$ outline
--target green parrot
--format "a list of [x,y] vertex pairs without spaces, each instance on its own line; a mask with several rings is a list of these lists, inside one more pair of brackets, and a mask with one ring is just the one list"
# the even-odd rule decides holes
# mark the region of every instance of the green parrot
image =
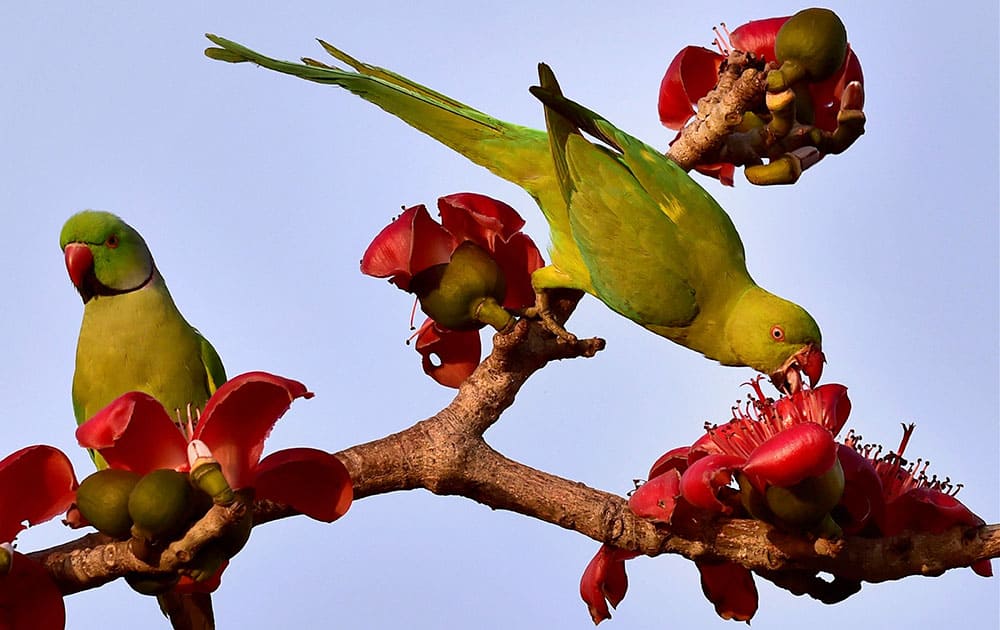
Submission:
[[[524,188],[538,203],[551,229],[550,265],[534,272],[531,283],[539,294],[539,314],[546,319],[545,290],[571,287],[591,294],[619,313],[653,332],[728,366],[748,366],[768,375],[779,390],[796,391],[801,387],[803,371],[812,383],[820,379],[825,358],[821,349],[821,333],[814,319],[802,307],[759,288],[747,272],[743,244],[728,214],[689,175],[660,152],[616,128],[601,117],[563,97],[549,68],[540,65],[541,86],[532,90],[545,104],[546,132],[501,121],[388,70],[368,65],[320,40],[327,52],[355,70],[338,69],[307,58],[303,64],[277,60],[215,35],[207,37],[221,48],[206,49],[208,57],[231,62],[251,61],[263,67],[319,83],[337,85],[382,108],[497,175]],[[581,134],[581,129],[606,144],[592,143]]]
[[[130,391],[142,391],[157,399],[182,422],[187,420],[187,414],[203,408],[211,395],[227,379],[222,362],[211,344],[185,320],[175,305],[145,242],[139,233],[117,216],[107,212],[86,210],[72,216],[62,228],[60,239],[68,272],[84,303],[84,313],[78,342],[72,392],[74,412],[78,423],[83,423],[119,396]],[[201,593],[186,595],[169,593],[159,596],[161,607],[177,628],[210,628],[214,627],[210,595]],[[102,457],[93,453],[98,469],[107,467]]]
[[121,394],[131,391],[142,391],[159,400],[168,411],[186,420],[188,409],[201,409],[218,386],[226,381],[223,365],[212,345],[185,320],[175,304],[142,236],[120,218],[108,212],[86,210],[71,217],[64,225],[60,238],[68,272],[84,303],[84,312],[77,349],[73,388],[73,405],[77,423],[83,423]]

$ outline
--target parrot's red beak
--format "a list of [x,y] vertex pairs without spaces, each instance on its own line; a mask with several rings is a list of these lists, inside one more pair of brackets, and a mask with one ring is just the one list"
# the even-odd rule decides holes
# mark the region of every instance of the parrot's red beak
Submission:
[[73,283],[80,293],[85,304],[94,294],[89,286],[88,278],[93,269],[94,263],[93,255],[88,246],[81,243],[71,243],[66,246],[64,251],[66,268]]
[[808,379],[810,388],[814,386],[820,381],[826,360],[824,354],[818,345],[808,344],[786,361],[779,370],[770,375],[771,381],[778,390],[788,394],[793,394],[802,389],[802,372]]

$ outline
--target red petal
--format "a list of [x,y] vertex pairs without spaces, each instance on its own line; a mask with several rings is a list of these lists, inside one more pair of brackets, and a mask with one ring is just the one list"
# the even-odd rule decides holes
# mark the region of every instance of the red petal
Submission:
[[129,392],[116,399],[77,429],[76,435],[79,445],[99,451],[110,467],[132,471],[141,475],[160,468],[181,469],[187,466],[187,441],[159,402],[149,395],[139,392]]
[[956,525],[973,526],[984,525],[985,521],[972,512],[953,496],[931,488],[919,487],[910,489],[892,501],[886,504],[884,518],[881,527],[884,535],[893,536],[908,530],[921,533],[939,534]]
[[194,436],[205,442],[221,465],[226,478],[235,490],[253,485],[253,471],[261,456],[264,441],[277,421],[289,408],[293,400],[300,397],[309,398],[313,396],[302,383],[264,372],[249,372],[237,376],[223,384],[207,403]]
[[752,53],[758,58],[762,58],[767,61],[776,61],[774,49],[777,32],[790,16],[784,16],[751,21],[739,27],[730,33],[730,42],[735,49]]
[[493,256],[503,273],[507,288],[502,307],[514,309],[521,308],[533,305],[535,298],[535,292],[531,282],[531,273],[545,264],[537,247],[531,238],[523,233],[517,233],[505,242],[497,241],[497,248]]
[[975,573],[983,577],[992,577],[993,575],[990,559],[982,559],[972,564],[971,567]]
[[199,582],[186,575],[182,575],[176,586],[172,590],[177,593],[212,593],[218,589],[221,584],[221,579],[222,575],[229,564],[229,560],[225,560],[218,570],[209,578]]
[[443,225],[458,241],[471,240],[491,252],[496,251],[495,241],[499,238],[505,242],[522,229],[525,222],[518,212],[506,203],[481,194],[471,193],[456,193],[438,199],[438,207]]
[[863,74],[859,59],[849,47],[841,70],[825,81],[820,83],[810,84],[808,88],[813,104],[815,126],[827,131],[833,132],[837,126],[837,116],[840,110],[841,97],[847,85],[853,81],[863,82]]
[[789,427],[766,441],[756,448],[747,459],[743,471],[750,479],[758,490],[763,492],[767,484],[788,488],[808,477],[818,476],[829,471],[837,456],[837,446],[830,431],[818,424],[807,422]]
[[821,425],[834,435],[840,431],[848,419],[851,409],[851,403],[844,385],[829,383],[812,389],[801,389],[790,397],[783,397],[776,402],[774,407],[784,426],[790,426],[797,423],[807,422]]
[[726,620],[749,621],[756,612],[758,604],[758,594],[751,572],[743,566],[733,563],[710,563],[702,561],[695,561],[701,576],[701,583],[704,594],[713,604],[718,615]]
[[662,474],[649,480],[633,492],[629,500],[629,506],[633,513],[642,518],[649,519],[655,522],[670,524],[677,501],[681,494],[680,489],[681,473],[675,469],[670,469]]
[[824,414],[822,424],[835,435],[842,429],[850,414],[852,404],[847,394],[847,388],[841,384],[827,383],[811,390],[813,397],[818,403]]
[[425,206],[419,205],[407,209],[376,236],[364,253],[361,263],[362,273],[376,277],[387,277],[401,289],[406,290],[413,275],[433,265],[448,262],[457,244],[450,233],[431,218]]
[[317,520],[331,522],[344,515],[350,507],[353,497],[353,485],[345,465],[332,454],[314,448],[293,448],[275,452],[261,461],[257,468],[254,485],[256,498],[270,500],[290,507]]
[[728,485],[731,481],[733,472],[741,468],[745,461],[743,458],[726,454],[714,454],[705,456],[692,463],[681,477],[681,493],[684,499],[693,506],[726,514],[731,513],[731,508],[719,501],[717,494],[720,489]]
[[640,554],[623,550],[607,545],[603,545],[587,566],[581,578],[580,589],[581,597],[587,605],[595,625],[606,619],[612,618],[607,603],[615,609],[627,593],[628,582],[624,564],[626,560],[634,558]]
[[52,580],[45,568],[20,553],[15,552],[10,572],[5,575],[0,575],[0,628],[16,630],[62,630],[65,626],[65,609],[61,591]]
[[661,81],[658,104],[658,112],[661,123],[666,127],[677,130],[683,128],[694,113],[693,105],[717,85],[718,74],[723,58],[719,53],[701,47],[689,46],[681,50],[673,59]]
[[25,521],[32,525],[46,521],[67,510],[75,499],[76,480],[72,465],[65,454],[51,446],[37,445],[20,449],[0,461],[0,542],[12,542],[15,536],[24,528]]
[[840,443],[838,447],[838,457],[844,473],[845,482],[844,491],[840,501],[840,506],[847,515],[838,515],[837,522],[847,534],[856,534],[865,528],[872,519],[880,520],[884,504],[881,479],[868,459],[862,456],[849,446]]
[[423,368],[426,374],[443,386],[457,388],[478,366],[481,356],[481,343],[478,331],[453,331],[437,327],[432,320],[427,320],[418,334],[414,348],[421,354]]
[[[688,454],[694,447],[677,447],[660,456],[652,466],[648,474],[650,480],[670,470],[676,470],[681,473],[688,467]],[[701,437],[694,445],[698,445],[702,440]],[[702,437],[708,437],[707,435]]]
[[723,185],[732,187],[734,183],[735,166],[730,163],[715,163],[713,164],[700,164],[695,166],[695,170],[704,175],[718,179]]
[[[690,465],[705,455],[714,454],[723,454],[722,450],[715,442],[712,437],[711,433],[707,432],[698,438],[690,448],[687,458],[687,465]],[[661,457],[661,460],[667,457],[668,453]],[[649,475],[652,476],[652,469]]]

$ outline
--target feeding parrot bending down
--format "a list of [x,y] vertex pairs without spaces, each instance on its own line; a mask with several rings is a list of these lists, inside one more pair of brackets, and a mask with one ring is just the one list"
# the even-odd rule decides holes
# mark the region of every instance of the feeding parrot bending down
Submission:
[[[211,344],[185,320],[175,305],[146,244],[139,233],[115,215],[105,212],[86,210],[71,217],[64,225],[60,238],[68,272],[84,303],[84,313],[78,342],[72,392],[74,412],[78,423],[83,423],[122,394],[140,390],[159,400],[167,410],[185,421],[189,412],[202,409],[211,395],[226,379],[222,362]],[[188,596],[169,593],[166,601],[161,598],[161,606],[177,627],[211,628],[211,601],[207,594]],[[186,617],[188,625],[178,626],[175,613]],[[98,468],[105,468],[106,464],[96,452],[94,458]]]
[[[592,294],[620,314],[654,332],[728,366],[748,366],[768,375],[779,390],[794,391],[801,387],[803,371],[813,383],[820,378],[824,361],[819,326],[804,309],[757,286],[747,271],[742,241],[726,212],[687,173],[655,149],[621,131],[596,114],[563,97],[551,71],[543,64],[539,68],[542,85],[531,90],[545,104],[546,132],[500,121],[392,72],[360,62],[325,42],[320,42],[331,55],[356,71],[342,70],[306,58],[304,65],[270,58],[229,40],[208,34],[208,38],[223,49],[208,48],[208,56],[230,62],[250,61],[270,69],[316,82],[340,86],[387,111],[501,177],[521,186],[537,201],[551,229],[550,265],[534,272],[531,282],[542,298],[546,289],[573,288]],[[609,145],[595,144],[584,137],[580,129]]]

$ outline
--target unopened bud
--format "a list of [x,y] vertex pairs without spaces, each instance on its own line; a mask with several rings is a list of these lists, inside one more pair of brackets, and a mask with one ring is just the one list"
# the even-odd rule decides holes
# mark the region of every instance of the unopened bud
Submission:
[[0,576],[8,574],[12,568],[13,562],[13,547],[11,543],[0,544]]
[[200,460],[199,464],[190,471],[190,478],[193,484],[207,494],[215,504],[225,506],[231,505],[237,497],[223,474],[220,464],[213,460]]

